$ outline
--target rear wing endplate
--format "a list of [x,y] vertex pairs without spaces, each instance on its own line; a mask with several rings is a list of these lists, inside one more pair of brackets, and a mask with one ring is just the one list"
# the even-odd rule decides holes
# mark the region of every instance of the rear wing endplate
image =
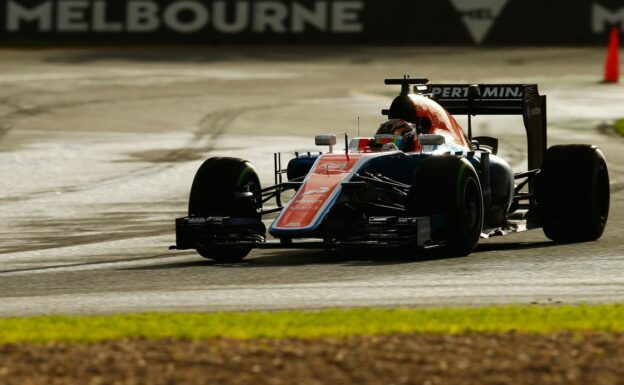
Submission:
[[522,84],[481,84],[477,85],[465,84],[426,84],[427,89],[423,90],[422,86],[414,89],[415,93],[427,93],[451,114],[458,115],[522,115],[527,135],[528,153],[528,170],[540,169],[544,154],[547,147],[547,131],[546,96],[539,94],[537,85],[533,84],[526,85]]

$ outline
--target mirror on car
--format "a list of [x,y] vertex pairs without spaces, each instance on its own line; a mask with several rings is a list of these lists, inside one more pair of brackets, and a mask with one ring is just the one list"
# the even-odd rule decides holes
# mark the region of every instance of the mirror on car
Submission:
[[329,146],[329,153],[333,152],[333,146],[336,145],[337,141],[336,136],[333,134],[322,134],[320,135],[316,135],[315,138],[315,144],[318,146]]
[[328,146],[335,145],[337,142],[336,136],[332,134],[323,134],[319,135],[315,135],[315,144],[318,146]]

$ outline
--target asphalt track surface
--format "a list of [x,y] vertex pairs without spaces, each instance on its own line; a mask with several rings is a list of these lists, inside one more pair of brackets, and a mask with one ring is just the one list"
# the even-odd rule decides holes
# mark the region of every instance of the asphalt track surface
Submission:
[[[0,50],[0,316],[64,313],[100,313],[167,310],[182,311],[312,308],[347,306],[420,306],[548,303],[619,302],[624,300],[624,244],[622,240],[624,196],[624,140],[600,127],[624,114],[624,86],[598,84],[602,69],[603,49],[543,49],[489,50],[400,47],[390,48],[200,48],[177,49],[65,50]],[[174,218],[184,215],[192,177],[204,158],[216,155],[240,156],[255,162],[264,181],[271,183],[272,152],[313,149],[313,134],[327,132],[356,134],[359,115],[362,135],[371,135],[382,120],[380,110],[388,106],[394,89],[382,86],[384,76],[424,75],[438,82],[537,82],[549,98],[550,143],[594,143],[604,149],[613,183],[609,224],[601,241],[570,245],[554,245],[538,230],[484,241],[470,257],[446,258],[442,255],[395,255],[388,253],[329,253],[318,251],[255,251],[241,264],[216,264],[193,253],[166,250],[174,241]],[[501,151],[518,171],[525,168],[525,140],[520,117],[476,117],[474,133],[501,137]]]

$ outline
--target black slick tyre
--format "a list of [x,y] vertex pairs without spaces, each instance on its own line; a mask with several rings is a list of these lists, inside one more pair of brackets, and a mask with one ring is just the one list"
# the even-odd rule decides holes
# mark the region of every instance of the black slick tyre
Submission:
[[[215,157],[205,161],[196,173],[192,186],[189,201],[189,216],[196,217],[225,216],[252,218],[260,219],[261,203],[258,196],[246,199],[240,199],[236,194],[247,191],[254,193],[259,191],[261,187],[257,173],[251,164],[243,159],[224,157]],[[225,246],[227,247],[212,246],[196,249],[202,257],[220,262],[238,262],[248,255],[251,249],[246,247]]]
[[601,151],[597,147],[590,145],[558,145],[551,147],[546,151],[541,171],[537,183],[536,192],[545,235],[553,241],[567,243],[590,241],[599,239],[603,233],[608,218],[610,198],[610,187],[608,170],[605,158]]
[[447,253],[453,256],[462,256],[470,254],[475,248],[479,240],[483,224],[483,198],[480,184],[476,171],[469,161],[464,158],[448,155],[441,155],[428,158],[419,163],[415,172],[406,207],[409,215],[418,216],[428,216],[436,214],[444,214],[444,226],[437,234],[433,234],[435,241],[445,241]]

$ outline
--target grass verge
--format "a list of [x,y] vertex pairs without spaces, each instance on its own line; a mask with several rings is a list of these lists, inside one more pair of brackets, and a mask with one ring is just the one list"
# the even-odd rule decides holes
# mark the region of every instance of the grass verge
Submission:
[[364,335],[382,335],[402,333],[420,333],[505,332],[512,331],[532,333],[547,333],[561,331],[597,331],[624,332],[624,304],[581,306],[499,306],[476,308],[387,309],[375,308],[311,311],[239,312],[209,313],[154,313],[101,316],[45,316],[18,318],[0,318],[0,343],[35,343],[52,341],[65,342],[87,342],[131,338],[159,339],[163,338],[202,339],[219,337],[232,338],[296,338],[341,337]]
[[616,120],[613,125],[614,128],[617,133],[624,136],[624,118],[622,119]]

